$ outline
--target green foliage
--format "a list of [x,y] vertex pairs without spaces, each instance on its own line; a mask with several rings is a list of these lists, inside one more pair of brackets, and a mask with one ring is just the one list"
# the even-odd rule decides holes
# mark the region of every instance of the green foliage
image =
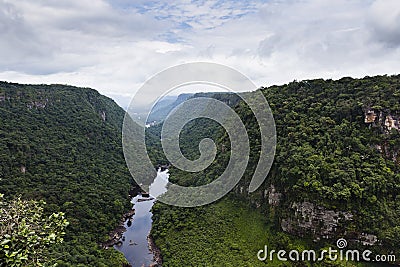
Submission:
[[156,245],[161,249],[163,257],[163,266],[265,266],[265,264],[259,262],[256,255],[259,250],[264,248],[264,245],[269,244],[273,245],[273,233],[265,223],[263,216],[256,211],[251,209],[244,203],[238,199],[230,198],[224,198],[223,200],[205,207],[187,208],[168,207],[162,204],[158,203],[153,207],[153,223],[152,234],[156,241]]
[[128,193],[129,189],[134,183],[126,166],[122,151],[121,136],[121,126],[125,112],[110,99],[101,95],[96,90],[60,85],[22,85],[10,83],[0,83],[0,188],[7,198],[21,194],[23,199],[44,199],[47,203],[44,212],[48,214],[63,211],[71,224],[66,230],[65,242],[61,245],[55,246],[54,251],[57,255],[59,266],[117,266],[126,261],[120,253],[113,249],[105,250],[101,248],[101,243],[107,239],[109,234],[118,224],[123,213],[131,208]]
[[32,200],[22,200],[20,197],[10,201],[5,201],[2,194],[0,194],[0,266],[50,266],[55,260],[49,251],[51,245],[63,242],[64,230],[69,224],[65,217],[63,212],[53,213],[48,216],[43,213],[45,203]]
[[319,247],[310,240],[296,238],[273,228],[267,221],[264,215],[253,208],[236,196],[230,195],[217,202],[204,207],[188,208],[171,207],[157,202],[153,208],[153,227],[151,233],[163,255],[163,267],[185,266],[252,266],[256,267],[273,266],[358,266],[349,262],[333,262],[329,260],[318,262],[280,262],[275,255],[273,260],[259,261],[256,254],[267,245],[270,250],[296,250],[301,252],[307,249],[314,249],[318,251]]
[[[382,252],[396,251],[396,243],[383,241],[389,237],[384,234],[400,224],[400,215],[398,207],[399,183],[399,164],[389,155],[400,151],[398,143],[399,131],[386,132],[381,121],[369,125],[364,122],[366,112],[371,109],[380,117],[390,114],[394,116],[400,116],[399,98],[393,96],[400,89],[400,76],[379,76],[360,79],[343,78],[337,81],[329,80],[314,80],[298,82],[262,89],[272,108],[277,127],[278,143],[274,164],[263,190],[273,183],[280,192],[285,192],[279,216],[286,216],[292,202],[310,201],[334,210],[349,211],[355,215],[354,221],[344,226],[338,232],[358,233],[365,232],[377,235],[385,244],[382,248]],[[388,153],[382,153],[376,148],[381,145]]]
[[[309,201],[330,210],[351,212],[354,216],[352,221],[338,226],[337,235],[345,234],[353,237],[365,232],[376,235],[380,241],[373,249],[379,253],[399,253],[400,193],[400,132],[395,129],[388,131],[384,128],[384,117],[390,114],[395,117],[400,117],[400,76],[378,76],[361,79],[343,78],[337,81],[317,79],[292,83],[260,89],[269,103],[275,119],[277,131],[277,143],[275,161],[264,184],[255,192],[249,195],[246,191],[258,162],[260,147],[260,132],[253,114],[246,104],[241,102],[235,106],[235,110],[245,124],[249,136],[251,149],[250,160],[244,176],[233,191],[253,208],[257,207],[270,227],[276,232],[281,232],[281,220],[293,215],[292,207],[293,202]],[[189,158],[198,156],[198,140],[199,132],[210,133],[216,143],[220,153],[210,167],[199,173],[187,173],[171,168],[170,180],[181,185],[198,185],[210,182],[222,173],[230,153],[228,136],[220,129],[202,120],[197,120],[182,133],[181,140],[182,149]],[[181,246],[172,240],[183,238],[191,232],[190,228],[184,227],[170,237],[171,232],[155,236],[163,251],[173,251]],[[167,225],[166,229],[171,229],[171,214],[164,210],[175,210],[163,205],[153,226],[157,229],[157,224]],[[279,206],[270,206],[265,192],[272,184],[281,195]],[[193,224],[200,224],[208,219],[188,209],[185,216],[193,219]],[[365,123],[365,113],[372,109],[379,117],[374,123]],[[212,233],[205,231],[204,239],[214,239],[218,231],[224,232],[225,226]],[[301,232],[301,236],[312,237],[313,232]],[[203,209],[203,213],[214,210],[211,205]],[[222,219],[214,221],[215,225],[225,225]],[[194,252],[197,248],[184,247],[190,252]],[[229,262],[236,263],[236,258],[232,256]],[[239,250],[247,250],[242,243]],[[177,261],[169,266],[179,266]],[[209,266],[219,266],[216,262]],[[338,238],[333,236],[331,242]],[[235,207],[230,212],[235,213]]]

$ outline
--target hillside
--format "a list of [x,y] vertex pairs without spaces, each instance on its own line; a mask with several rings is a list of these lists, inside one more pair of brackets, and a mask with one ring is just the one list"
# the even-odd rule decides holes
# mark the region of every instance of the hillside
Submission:
[[192,96],[193,96],[193,94],[185,93],[186,94],[181,94],[177,96],[167,96],[163,98],[162,98],[156,103],[152,109],[152,110],[148,117],[147,122],[148,123],[158,123],[162,122],[173,109],[180,104]]
[[[312,248],[320,249],[336,243],[337,239],[343,237],[347,239],[351,248],[370,249],[379,254],[395,254],[400,259],[400,166],[400,76],[377,76],[360,79],[344,78],[336,81],[320,79],[294,82],[285,85],[260,88],[271,106],[275,119],[278,137],[275,160],[267,179],[257,191],[249,194],[247,189],[258,160],[259,153],[260,133],[253,115],[243,102],[234,107],[246,126],[250,138],[251,152],[249,165],[244,176],[232,193],[217,203],[195,209],[175,208],[159,204],[154,209],[153,236],[163,255],[165,266],[196,265],[219,266],[222,261],[227,266],[265,266],[265,263],[257,261],[256,255],[261,243],[267,244],[277,249]],[[183,185],[198,185],[208,183],[220,175],[229,157],[229,141],[225,132],[216,126],[200,119],[190,123],[181,135],[181,144],[189,159],[198,156],[198,132],[202,131],[217,142],[220,154],[210,168],[198,173],[186,173],[172,168],[170,180]],[[245,234],[250,231],[268,232],[267,237],[260,234],[255,246],[251,244]],[[256,210],[261,215],[263,224],[251,218],[245,223],[236,216],[253,218]],[[233,217],[225,215],[238,213],[232,205],[248,211]],[[200,246],[191,246],[194,241]],[[236,232],[231,234],[227,229]]]
[[0,82],[0,191],[9,199],[21,195],[25,199],[45,200],[47,212],[63,211],[71,225],[68,226],[64,244],[55,248],[54,252],[60,266],[121,266],[125,261],[123,255],[112,249],[105,250],[99,245],[107,239],[107,234],[116,227],[123,213],[132,207],[127,194],[134,183],[125,164],[121,146],[121,128],[124,112],[115,102],[92,89],[58,85],[25,85]]

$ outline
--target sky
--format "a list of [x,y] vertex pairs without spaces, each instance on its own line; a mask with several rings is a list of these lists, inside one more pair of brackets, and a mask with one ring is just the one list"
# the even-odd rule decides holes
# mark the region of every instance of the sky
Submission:
[[200,61],[220,63],[234,68],[246,75],[258,86],[266,86],[313,78],[337,79],[345,76],[360,77],[382,74],[398,74],[400,69],[400,0],[267,0],[263,1],[247,0],[168,1],[122,0],[0,0],[0,80],[13,82],[46,84],[55,83],[94,88],[123,105],[146,80],[168,67],[183,63]]

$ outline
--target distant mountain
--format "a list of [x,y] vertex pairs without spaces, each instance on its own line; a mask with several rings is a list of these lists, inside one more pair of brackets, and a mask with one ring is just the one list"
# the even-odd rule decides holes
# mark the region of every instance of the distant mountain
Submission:
[[154,122],[158,123],[163,121],[173,109],[194,95],[195,94],[187,93],[183,93],[185,94],[181,94],[178,96],[167,96],[159,100],[154,106],[147,120],[147,123],[151,123]]
[[106,240],[108,235],[118,224],[124,212],[131,208],[128,192],[134,183],[126,166],[121,146],[121,126],[125,112],[111,99],[101,95],[96,90],[60,85],[24,85],[4,82],[0,82],[0,192],[5,194],[7,198],[12,198],[20,195],[24,198],[43,199],[47,202],[47,212],[65,211],[70,224],[67,228],[66,242],[56,249],[59,266],[122,266],[126,261],[122,254],[113,249],[105,250],[100,247],[100,243]]

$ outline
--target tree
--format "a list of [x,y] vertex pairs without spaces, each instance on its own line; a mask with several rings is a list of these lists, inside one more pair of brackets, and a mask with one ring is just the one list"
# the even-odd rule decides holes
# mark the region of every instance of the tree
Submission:
[[51,245],[63,242],[64,230],[69,224],[62,212],[54,213],[48,216],[44,212],[44,207],[46,204],[44,201],[24,200],[19,197],[10,201],[6,201],[3,194],[0,194],[0,266],[55,266],[51,264],[52,258],[49,249]]

